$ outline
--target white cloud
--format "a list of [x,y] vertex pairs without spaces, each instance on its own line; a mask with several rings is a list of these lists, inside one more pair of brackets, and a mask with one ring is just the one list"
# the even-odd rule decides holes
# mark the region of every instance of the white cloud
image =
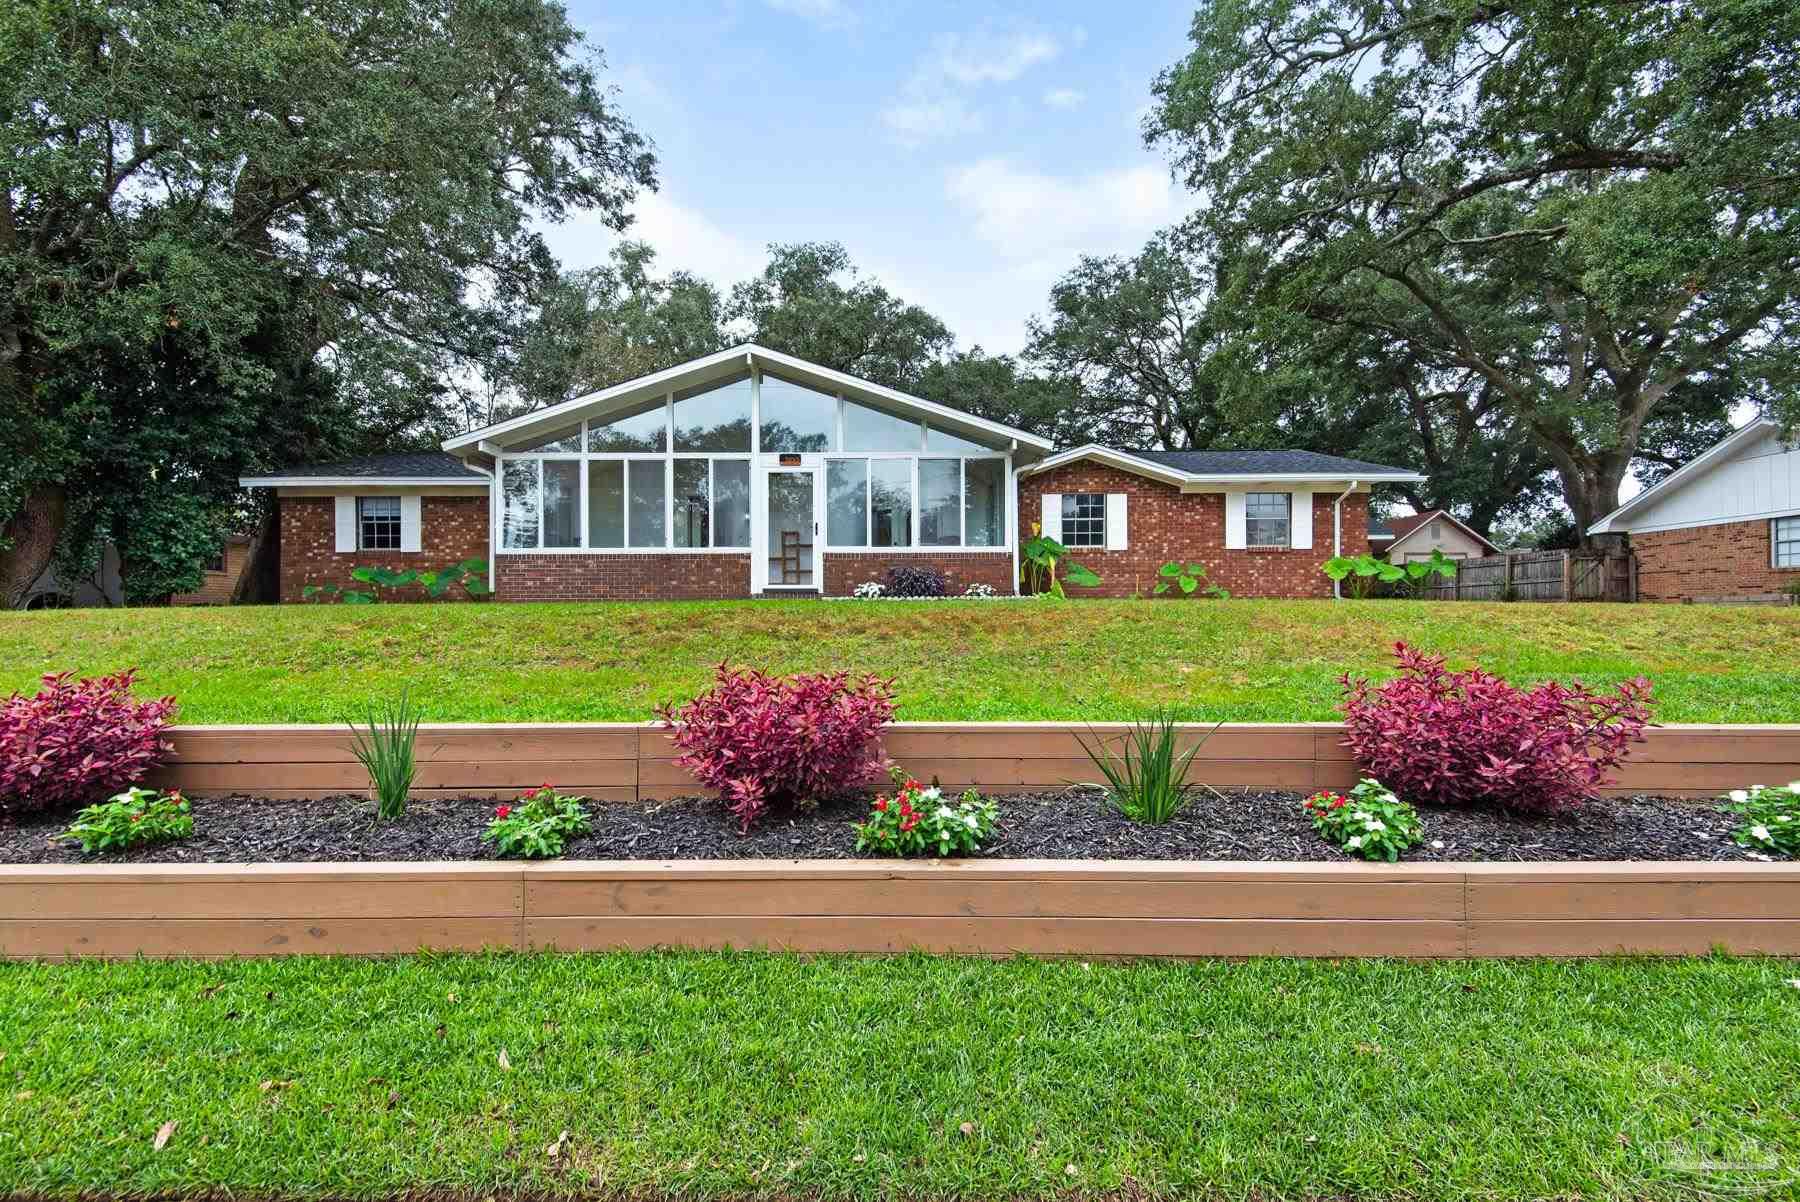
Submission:
[[765,0],[768,6],[776,11],[800,17],[827,28],[843,27],[854,23],[854,14],[839,0]]
[[1058,88],[1046,92],[1042,98],[1045,105],[1052,108],[1067,110],[1079,107],[1085,100],[1085,93],[1071,88]]
[[882,111],[882,119],[897,142],[910,147],[979,131],[985,123],[965,94],[982,86],[1012,83],[1035,66],[1055,59],[1065,48],[1054,35],[1040,30],[1022,29],[1007,32],[987,31],[939,34],[916,66],[899,93]]
[[723,292],[736,282],[761,272],[766,260],[765,247],[732,234],[699,211],[679,203],[663,193],[645,193],[632,207],[635,220],[622,237],[609,229],[593,214],[578,215],[565,223],[543,229],[544,237],[567,271],[604,263],[611,248],[624,238],[648,242],[657,252],[656,268],[660,274],[682,269],[714,282]]

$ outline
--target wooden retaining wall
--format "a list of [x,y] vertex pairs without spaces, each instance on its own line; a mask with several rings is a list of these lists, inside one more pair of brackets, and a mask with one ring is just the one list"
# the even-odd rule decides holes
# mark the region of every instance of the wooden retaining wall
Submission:
[[[630,724],[433,724],[420,729],[418,796],[510,796],[544,782],[601,801],[653,800],[700,791],[675,760],[667,734],[653,726]],[[243,792],[281,799],[363,792],[368,778],[353,756],[345,728],[326,726],[187,726],[174,730],[175,755],[151,782],[199,796]],[[1080,747],[1080,738],[1116,737],[1126,728],[1119,724],[1021,723],[896,723],[883,735],[887,753],[918,777],[995,793],[1053,789],[1099,777]],[[1695,726],[1653,727],[1620,774],[1611,792],[1704,796],[1753,783],[1783,783],[1800,778],[1800,725]],[[1358,778],[1335,723],[1230,724],[1205,737],[1191,779],[1217,786],[1289,789],[1346,788]],[[1183,738],[1197,740],[1212,728],[1188,725]]]
[[1703,954],[1717,947],[1744,954],[1800,955],[1800,866],[1754,864],[1435,864],[1413,865],[996,861],[992,862],[748,861],[269,865],[13,866],[0,869],[0,957],[187,957],[406,953],[424,949],[770,948],[810,952],[1113,956],[1582,956],[1620,953]]

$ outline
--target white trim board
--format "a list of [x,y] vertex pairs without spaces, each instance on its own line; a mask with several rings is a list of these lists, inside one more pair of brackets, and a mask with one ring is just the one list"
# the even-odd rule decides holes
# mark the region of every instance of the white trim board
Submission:
[[1347,474],[1343,472],[1269,473],[1191,473],[1096,444],[1087,445],[1057,453],[1017,471],[1020,479],[1086,459],[1091,459],[1133,474],[1173,485],[1185,492],[1219,492],[1234,488],[1249,488],[1256,484],[1316,483],[1423,482],[1427,477],[1413,472]]
[[1653,486],[1620,505],[1589,528],[1588,534],[1618,533],[1622,530],[1640,529],[1647,532],[1703,525],[1724,524],[1729,521],[1757,521],[1757,515],[1740,515],[1716,521],[1686,522],[1664,525],[1636,527],[1620,524],[1629,514],[1677,492],[1717,465],[1726,461],[1742,446],[1778,429],[1778,423],[1763,417],[1746,424]]

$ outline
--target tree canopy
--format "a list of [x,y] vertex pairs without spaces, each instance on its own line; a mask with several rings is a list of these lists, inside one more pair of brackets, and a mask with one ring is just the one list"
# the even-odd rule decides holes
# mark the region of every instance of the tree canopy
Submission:
[[0,481],[0,603],[14,602],[54,554],[81,555],[102,535],[119,541],[128,567],[160,541],[133,542],[134,518],[156,507],[210,509],[228,500],[239,472],[302,456],[335,453],[444,422],[445,380],[482,356],[503,320],[555,277],[555,264],[531,224],[584,208],[622,229],[633,190],[653,184],[653,158],[644,140],[613,106],[562,7],[543,0],[30,0],[0,8],[0,403],[7,407],[7,474]]
[[[1623,478],[1661,421],[1686,404],[1717,428],[1705,401],[1762,400],[1793,425],[1800,417],[1800,9],[1785,0],[1569,5],[1528,0],[1504,6],[1428,0],[1218,0],[1194,18],[1191,53],[1159,78],[1146,136],[1173,149],[1178,169],[1205,201],[1195,220],[1228,247],[1253,321],[1295,314],[1399,349],[1421,362],[1480,381],[1475,391],[1499,402],[1549,459],[1581,530],[1615,506]],[[1715,385],[1728,377],[1740,391],[1726,398]]]

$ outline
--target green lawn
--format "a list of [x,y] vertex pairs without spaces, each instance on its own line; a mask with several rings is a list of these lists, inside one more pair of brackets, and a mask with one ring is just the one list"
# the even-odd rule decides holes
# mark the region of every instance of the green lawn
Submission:
[[[0,1192],[10,1196],[392,1196],[556,1194],[889,1198],[1197,1197],[1510,1199],[1788,1196],[1800,1172],[1800,992],[1796,962],[1738,960],[1429,963],[1260,961],[1130,965],[676,953],[0,966]],[[153,1139],[163,1124],[177,1124],[160,1152]]]
[[896,678],[903,718],[922,720],[1131,719],[1160,704],[1196,720],[1330,720],[1340,672],[1382,673],[1397,638],[1479,663],[1519,682],[1571,676],[1607,684],[1642,672],[1654,681],[1661,721],[1800,721],[1800,608],[1274,601],[872,604],[768,601],[708,603],[307,606],[197,610],[102,610],[0,614],[0,691],[31,687],[39,673],[62,668],[93,674],[137,665],[146,691],[176,694],[188,722],[332,721],[407,684],[433,720],[640,720],[659,702],[686,698],[705,685],[710,665],[722,659],[783,671],[835,668],[873,671]]

